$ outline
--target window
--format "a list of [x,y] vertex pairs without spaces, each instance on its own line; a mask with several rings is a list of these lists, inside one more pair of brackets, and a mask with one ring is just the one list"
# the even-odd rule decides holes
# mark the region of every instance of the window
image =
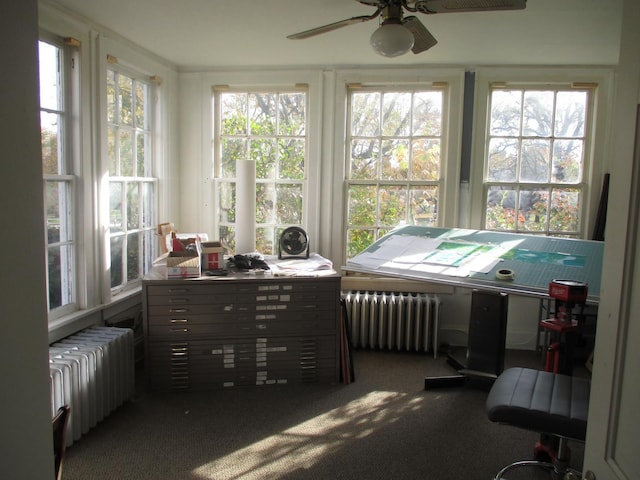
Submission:
[[438,212],[442,197],[443,177],[444,109],[446,93],[446,88],[413,89],[369,88],[359,86],[348,91],[347,147],[346,254],[350,259],[393,228],[401,224],[435,226],[439,224]]
[[131,285],[136,285],[149,268],[156,255],[155,227],[156,223],[156,180],[154,173],[152,96],[153,85],[150,80],[110,67],[107,71],[107,150],[109,181],[109,211],[110,287],[116,291]]
[[[290,226],[305,226],[304,203],[307,184],[307,91],[298,89],[237,91],[220,91],[214,88],[214,153],[219,239],[232,250],[256,250],[265,254],[277,254],[277,240],[282,230]],[[250,231],[242,231],[245,225],[251,225]],[[240,238],[244,235],[250,237],[249,241]]]
[[586,170],[590,117],[593,89],[565,88],[511,88],[502,86],[490,88],[489,120],[486,139],[486,154],[484,180],[485,190],[484,202],[485,206],[484,228],[491,230],[582,237]]
[[39,41],[40,113],[45,212],[46,250],[49,317],[53,318],[77,309],[77,270],[76,259],[77,253],[76,226],[74,220],[76,216],[76,197],[72,140],[75,127],[72,122],[73,99],[71,93],[77,68],[75,52],[61,41],[48,39]]

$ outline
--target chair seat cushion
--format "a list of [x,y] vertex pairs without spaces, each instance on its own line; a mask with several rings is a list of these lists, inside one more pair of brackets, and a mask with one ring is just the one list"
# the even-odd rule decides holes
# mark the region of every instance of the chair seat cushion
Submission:
[[504,370],[493,384],[486,401],[487,417],[494,422],[509,424],[518,427],[543,433],[547,433],[581,441],[585,441],[589,401],[590,381],[587,379],[518,367]]

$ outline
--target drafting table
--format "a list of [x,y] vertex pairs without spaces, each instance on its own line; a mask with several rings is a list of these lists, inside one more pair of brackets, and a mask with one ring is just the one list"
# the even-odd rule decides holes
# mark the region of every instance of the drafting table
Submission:
[[[548,283],[555,279],[568,279],[589,284],[587,303],[598,304],[599,298],[604,242],[534,235],[517,234],[467,229],[455,229],[414,226],[405,226],[394,230],[348,261],[343,271],[426,281],[474,289],[496,290],[507,293],[548,298]],[[514,274],[513,279],[498,279],[496,273],[502,270],[511,270]]]
[[[548,284],[556,278],[588,283],[588,303],[598,304],[603,253],[603,242],[542,236],[463,229],[453,229],[413,226],[405,226],[392,231],[346,263],[344,271],[432,282],[473,289],[529,296],[548,299]],[[425,388],[462,385],[471,380],[485,387],[487,381],[492,382],[502,369],[504,342],[503,336],[500,345],[488,348],[480,345],[479,353],[471,355],[471,341],[467,355],[470,364],[466,365],[449,354],[448,362],[458,370],[459,375],[440,377],[425,377]],[[506,329],[506,306],[499,309],[492,308],[496,313],[482,314],[482,320],[497,331],[498,327]],[[486,368],[487,363],[495,363],[495,369]],[[514,273],[505,278],[504,272]]]

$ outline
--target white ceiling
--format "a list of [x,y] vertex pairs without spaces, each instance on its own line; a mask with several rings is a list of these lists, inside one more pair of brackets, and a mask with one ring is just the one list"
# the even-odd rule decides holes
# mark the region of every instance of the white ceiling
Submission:
[[622,0],[528,0],[526,9],[519,11],[444,14],[432,15],[416,14],[439,42],[434,48],[417,55],[410,53],[392,60],[376,55],[369,45],[369,36],[377,28],[378,20],[355,24],[305,40],[287,40],[286,35],[352,17],[371,14],[375,9],[352,0],[43,0],[47,3],[56,3],[156,54],[181,69],[192,69],[247,66],[288,66],[389,65],[429,64],[448,65],[612,65],[617,63]]

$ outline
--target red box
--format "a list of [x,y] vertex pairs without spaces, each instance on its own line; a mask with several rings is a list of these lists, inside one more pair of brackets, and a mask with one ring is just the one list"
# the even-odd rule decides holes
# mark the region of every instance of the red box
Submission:
[[585,303],[587,298],[588,291],[588,287],[586,283],[569,280],[552,280],[549,285],[549,297],[566,302],[577,303]]

